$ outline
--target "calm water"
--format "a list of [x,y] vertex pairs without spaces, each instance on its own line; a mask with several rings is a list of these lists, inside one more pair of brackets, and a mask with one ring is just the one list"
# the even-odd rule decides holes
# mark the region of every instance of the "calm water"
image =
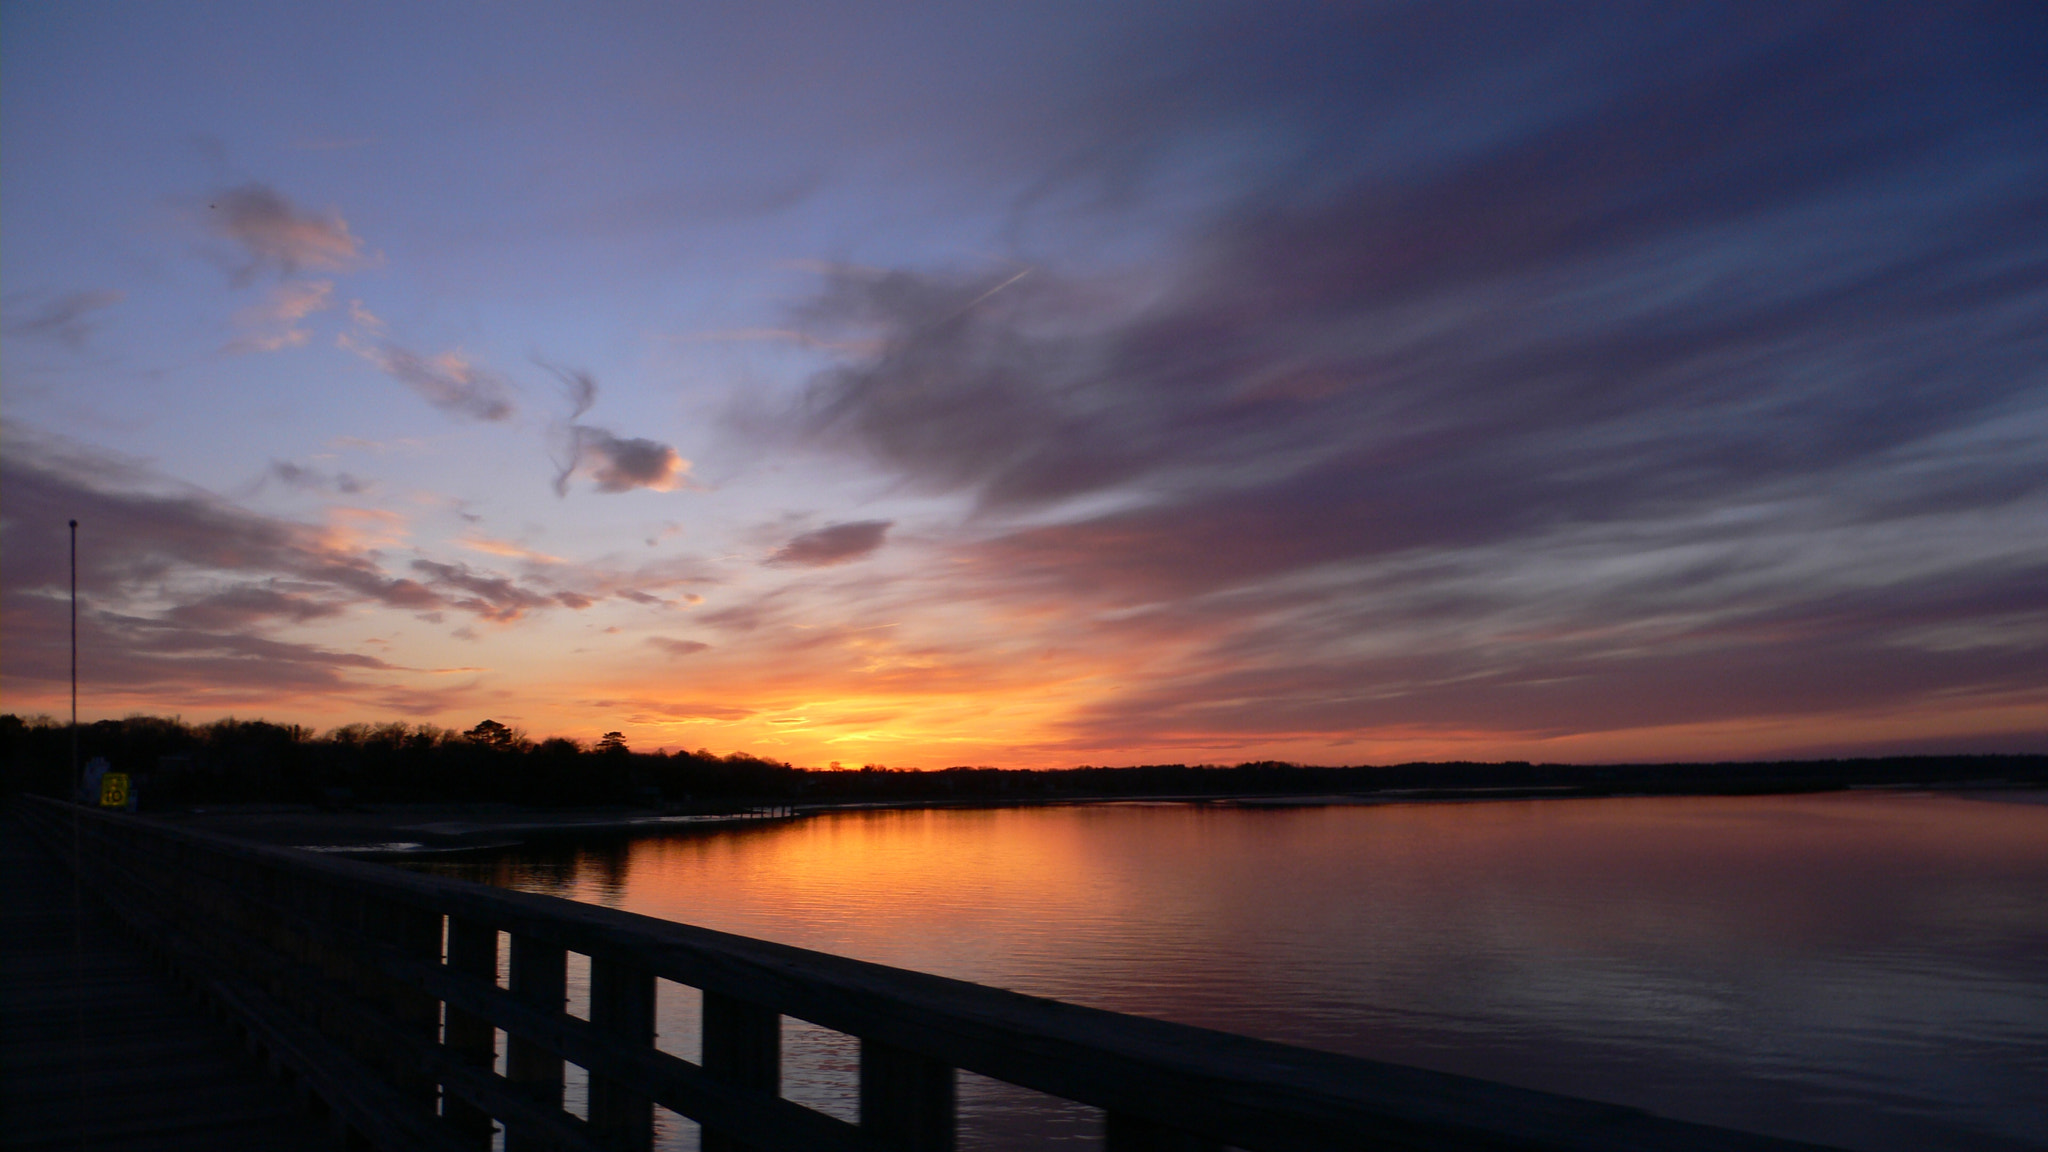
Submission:
[[[1858,793],[1800,797],[1623,799],[1262,809],[1142,804],[1017,809],[840,813],[743,831],[622,841],[433,866],[431,870],[1092,1005],[1637,1106],[1662,1114],[1859,1149],[2048,1148],[2048,805],[1938,796]],[[964,1148],[1079,1147],[1097,1140],[1099,1115],[974,1077],[962,1077]],[[855,1050],[846,1038],[788,1021],[786,1095],[853,1119]],[[696,996],[663,984],[663,1047],[695,1058]],[[664,1124],[668,1147],[695,1147],[694,1127],[677,1118]]]

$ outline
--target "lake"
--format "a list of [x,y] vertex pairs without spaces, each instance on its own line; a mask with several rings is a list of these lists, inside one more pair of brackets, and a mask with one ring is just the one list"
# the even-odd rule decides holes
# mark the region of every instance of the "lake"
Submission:
[[[1645,1108],[1663,1115],[1863,1150],[2048,1148],[2048,807],[2046,794],[1941,795],[1851,792],[1804,796],[1595,799],[1281,807],[1132,803],[1017,808],[845,811],[720,832],[560,844],[416,867],[1084,1004]],[[1098,1113],[963,1074],[962,1148],[1080,1147],[1100,1139]],[[856,1111],[854,1043],[832,1032],[785,1022],[785,1095],[852,1120]],[[663,984],[662,1047],[696,1058],[695,994]],[[694,1125],[666,1117],[664,1147],[695,1148]]]

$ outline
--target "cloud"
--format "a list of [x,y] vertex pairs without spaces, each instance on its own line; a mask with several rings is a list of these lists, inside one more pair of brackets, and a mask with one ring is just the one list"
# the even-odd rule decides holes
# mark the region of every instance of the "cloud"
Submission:
[[[99,698],[138,693],[173,693],[188,708],[220,708],[251,704],[274,706],[280,699],[300,695],[356,696],[374,688],[374,677],[399,675],[407,671],[371,656],[236,632],[221,632],[96,611],[80,621],[81,648],[93,654],[88,671]],[[9,635],[64,650],[59,637],[25,615],[9,613]],[[33,656],[7,670],[18,691],[32,686],[34,680],[55,681],[62,676],[61,668],[37,669]]]
[[1029,465],[1052,445],[1076,445],[1099,439],[1088,418],[1108,415],[1095,406],[1070,414],[1060,411],[1058,396],[1078,383],[1080,349],[1065,337],[1027,335],[1051,327],[1066,303],[1040,284],[1023,285],[1006,295],[990,296],[1012,278],[1003,274],[952,276],[900,271],[887,274],[834,272],[803,314],[806,323],[829,332],[858,330],[875,353],[845,363],[815,377],[795,418],[799,431],[815,442],[858,451],[926,489],[1003,491],[1005,473]]
[[472,533],[456,540],[457,544],[472,550],[488,554],[526,560],[541,564],[562,564],[563,558],[530,549],[513,542],[494,539]]
[[529,611],[559,602],[553,594],[524,588],[507,578],[473,571],[466,565],[418,559],[410,564],[413,570],[426,576],[428,585],[449,591],[451,607],[462,609],[495,623],[507,623],[519,619]]
[[[1454,618],[1420,630],[1429,642],[1344,653],[1339,646],[1304,651],[1305,633],[1294,628],[1205,629],[1207,642],[1181,653],[1177,669],[1089,702],[1069,723],[1072,738],[1098,746],[1121,741],[1151,746],[1189,741],[1217,748],[1303,738],[1321,742],[1377,732],[1517,738],[1532,743],[1595,733],[1616,733],[1719,723],[1746,725],[1936,706],[1947,710],[2044,699],[2034,672],[2044,648],[2039,642],[2002,650],[1949,650],[1899,643],[1904,629],[1892,609],[1947,615],[1962,607],[1938,588],[1922,585],[1888,591],[1886,610],[1854,620],[1808,617],[1818,604],[1794,600],[1760,613],[1734,612],[1699,627],[1647,627],[1609,612],[1544,617],[1535,635]],[[1836,752],[1872,736],[1837,723],[1830,726]],[[1499,616],[1527,618],[1526,607],[1496,600],[1491,606]],[[1788,606],[1800,620],[1790,628],[1765,623]],[[1667,744],[1663,755],[1712,754]],[[1975,579],[1971,592],[2007,579]],[[2039,581],[2039,569],[2008,576]]]
[[[1252,28],[1187,24],[1062,106],[1088,109],[1015,213],[1011,235],[1068,248],[1022,281],[1012,269],[830,269],[790,324],[840,355],[784,414],[778,433],[868,462],[905,487],[972,501],[940,587],[1119,664],[1118,689],[1099,691],[1073,730],[1090,743],[1332,741],[1407,724],[1534,734],[1774,715],[1842,715],[1856,701],[1994,700],[2025,691],[2025,663],[2040,616],[2038,525],[2048,498],[2048,331],[2034,321],[2048,305],[2048,108],[2035,99],[2040,26],[1981,12],[1892,16],[1799,6],[1615,6],[1540,13],[1500,5],[1484,21],[1422,5],[1336,9]],[[1135,236],[1098,264],[1066,237]],[[758,627],[763,608],[726,605],[709,622]]]
[[378,555],[378,550],[400,545],[410,533],[410,524],[405,516],[387,509],[350,506],[334,506],[327,509],[327,523],[318,538],[323,545],[338,552],[360,553],[371,556]]
[[265,270],[287,275],[304,268],[340,271],[354,267],[363,260],[361,244],[338,213],[330,212],[324,216],[300,213],[286,197],[265,184],[249,183],[222,190],[210,196],[204,210],[212,230],[239,245],[245,259],[241,277]]
[[601,428],[579,425],[569,429],[574,449],[568,464],[559,471],[555,484],[558,494],[565,494],[570,478],[579,474],[591,477],[600,492],[621,493],[637,488],[659,491],[672,491],[686,484],[689,465],[671,446],[643,438],[620,438]]
[[598,699],[578,702],[578,706],[592,712],[607,713],[619,710],[630,710],[629,721],[642,724],[662,724],[678,722],[731,721],[744,719],[756,714],[756,710],[727,703],[640,699]]
[[82,349],[87,339],[99,326],[93,316],[125,300],[126,294],[118,290],[96,289],[70,293],[46,300],[23,319],[8,321],[5,330],[14,335],[54,338],[75,350]]
[[656,636],[647,638],[647,644],[659,649],[672,658],[679,658],[708,650],[712,646],[701,641],[676,639]]
[[[818,374],[786,423],[815,445],[858,453],[921,490],[971,494],[985,514],[1045,516],[1084,500],[1115,509],[1048,528],[1200,584],[1409,549],[1507,539],[1562,523],[1601,524],[1758,498],[1773,484],[1867,486],[1917,445],[2043,402],[2048,333],[2019,319],[2039,311],[2048,263],[2042,109],[2026,101],[1994,30],[1940,17],[1910,31],[1881,18],[1716,13],[1703,7],[1682,18],[1623,13],[1612,37],[1586,37],[1580,21],[1508,21],[1527,36],[1470,38],[1452,16],[1415,8],[1339,35],[1312,20],[1241,45],[1210,40],[1184,74],[1152,61],[1146,99],[1115,88],[1123,150],[1105,150],[1090,175],[1173,162],[1165,144],[1252,122],[1295,149],[1242,164],[1215,205],[1183,217],[1161,241],[1142,293],[1108,277],[917,270],[832,272],[798,318],[807,329],[867,336],[877,349]],[[1976,459],[1977,484],[1931,495],[1952,509],[2030,486],[2027,456]],[[1347,56],[1360,43],[1392,73]]]
[[836,524],[793,537],[762,563],[773,566],[827,567],[864,558],[881,546],[892,521],[872,520]]
[[245,333],[229,343],[224,350],[229,352],[272,351],[304,345],[310,337],[310,332],[298,326],[298,322],[313,314],[330,308],[333,285],[331,281],[288,281],[272,286],[263,302],[238,311],[234,317],[234,324]]
[[586,371],[563,369],[541,360],[542,366],[557,377],[572,408],[568,418],[571,423],[587,412],[595,404],[598,388],[594,376]]
[[339,615],[344,609],[342,604],[280,590],[274,586],[259,584],[241,584],[204,598],[175,605],[165,614],[168,619],[182,625],[210,630],[235,629],[275,619],[299,623]]
[[326,546],[321,530],[244,511],[198,490],[163,484],[132,464],[99,452],[10,437],[0,461],[0,490],[5,492],[6,516],[0,523],[0,609],[8,642],[0,656],[0,676],[15,697],[44,694],[67,676],[64,598],[68,584],[66,520],[79,520],[80,641],[88,675],[103,693],[173,689],[195,708],[269,699],[296,692],[349,694],[364,686],[361,675],[401,673],[380,659],[263,634],[271,628],[329,618],[358,603],[439,603],[424,587],[387,578],[369,558]]
[[378,713],[420,717],[444,716],[452,712],[473,712],[479,708],[480,681],[472,680],[462,684],[443,687],[425,688],[411,686],[395,687],[363,694],[366,705]]
[[564,445],[563,458],[556,460],[558,470],[554,486],[558,495],[566,495],[570,479],[579,474],[591,477],[600,493],[623,493],[639,487],[657,491],[672,491],[686,484],[690,463],[668,445],[645,438],[622,438],[603,428],[573,423],[596,403],[598,388],[595,378],[588,372],[561,368],[542,360],[540,364],[558,379],[571,408],[567,418],[556,426],[553,436]]
[[317,529],[246,512],[197,490],[162,484],[135,464],[103,452],[34,443],[13,429],[0,468],[4,470],[7,514],[3,527],[11,546],[3,552],[9,589],[51,589],[64,584],[65,522],[72,517],[81,521],[80,588],[96,596],[155,579],[174,569],[186,567],[226,572],[293,571],[349,560],[319,546]]
[[490,422],[507,421],[514,413],[510,386],[502,377],[470,362],[461,352],[452,350],[428,358],[386,338],[387,326],[359,300],[351,300],[349,308],[350,328],[337,335],[336,346],[351,351],[409,388],[436,407],[452,415]]
[[331,491],[346,495],[358,495],[367,492],[372,485],[346,472],[337,472],[332,475],[288,461],[273,461],[265,475],[265,479],[274,479],[290,487],[304,491]]
[[509,419],[514,411],[507,384],[500,377],[469,362],[460,352],[451,351],[429,358],[387,341],[371,343],[345,332],[338,339],[338,345],[357,354],[446,413],[483,421],[496,422]]
[[681,588],[710,586],[719,582],[703,563],[688,556],[670,556],[655,562],[628,568],[616,568],[604,563],[583,564],[564,562],[536,572],[528,579],[551,588],[573,583],[572,593],[595,601],[612,598],[651,607],[674,608],[703,603],[703,597],[695,592],[677,592]]
[[290,630],[364,611],[393,610],[415,615],[459,611],[502,624],[535,612],[589,606],[599,594],[551,585],[528,586],[491,572],[419,558],[405,577],[386,572],[375,549],[404,527],[401,520],[373,509],[336,509],[337,522],[322,527],[254,513],[202,490],[169,482],[118,456],[14,429],[0,454],[0,491],[6,503],[0,522],[0,621],[8,641],[0,650],[0,682],[11,699],[53,692],[66,676],[67,519],[78,519],[79,623],[88,676],[106,692],[171,692],[192,707],[233,707],[244,701],[273,704],[294,692],[379,700],[414,672],[369,655],[339,651],[294,637]]
[[387,332],[387,327],[381,319],[373,313],[358,299],[352,299],[348,311],[351,324],[362,333],[373,336],[381,337]]
[[608,594],[630,602],[652,607],[670,608],[695,606],[704,602],[704,597],[696,593],[686,593],[674,599],[669,599],[632,587],[610,587]]

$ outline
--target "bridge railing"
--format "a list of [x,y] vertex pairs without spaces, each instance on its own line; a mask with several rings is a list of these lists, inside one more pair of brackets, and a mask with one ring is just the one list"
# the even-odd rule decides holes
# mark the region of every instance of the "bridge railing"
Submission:
[[[657,1104],[700,1123],[704,1149],[939,1152],[955,1147],[955,1070],[966,1070],[1104,1110],[1106,1146],[1114,1151],[1409,1149],[1776,1152],[1807,1146],[1655,1117],[1636,1110],[1103,1011],[607,909],[290,849],[260,846],[143,819],[30,800],[27,815],[98,896],[250,1035],[272,1062],[361,1142],[384,1149],[487,1149],[501,1124],[508,1152],[542,1148],[628,1152],[652,1148]],[[848,1123],[779,1095],[781,1018],[794,1017],[859,1039],[859,1123]],[[661,978],[702,991],[701,1061],[687,1061],[656,1047],[656,985]],[[589,1017],[567,1012],[567,954],[589,957]],[[566,1065],[588,1072],[587,1117],[564,1107]],[[500,936],[509,941],[509,980],[498,982]],[[504,1073],[497,1071],[498,1034],[506,1036]]]

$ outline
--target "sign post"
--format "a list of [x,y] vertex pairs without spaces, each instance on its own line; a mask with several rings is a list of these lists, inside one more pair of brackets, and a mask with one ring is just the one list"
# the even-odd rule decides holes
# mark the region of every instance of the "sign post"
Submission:
[[104,757],[94,757],[84,767],[80,781],[80,788],[77,799],[82,804],[89,806],[98,803],[103,794],[103,780],[111,770],[111,766]]

